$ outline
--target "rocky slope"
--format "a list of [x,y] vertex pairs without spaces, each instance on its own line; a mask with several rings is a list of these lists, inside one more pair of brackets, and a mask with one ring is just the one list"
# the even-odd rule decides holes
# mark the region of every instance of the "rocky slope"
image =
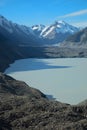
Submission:
[[11,40],[11,44],[18,45],[26,45],[24,46],[28,45],[31,46],[35,46],[38,45],[36,46],[40,45],[40,40],[34,33],[31,28],[26,26],[17,24],[10,21],[4,17],[2,16],[0,16],[0,34],[7,38],[10,43]]
[[27,46],[23,47],[25,46],[21,46],[11,45],[12,42],[9,43],[9,40],[2,35],[0,38],[0,72],[4,72],[6,68],[8,68],[10,64],[14,62],[15,60],[27,58],[41,58],[46,57],[45,52],[44,50],[46,49],[43,47],[33,47],[29,46],[29,47]]
[[[42,51],[36,48],[32,49],[32,46],[36,46],[36,44],[38,48],[38,45],[40,45],[38,41],[38,37],[37,39],[31,28],[21,25],[16,24],[6,19],[5,17],[1,16],[0,17],[0,71],[3,72],[4,72],[4,71],[9,65],[10,64],[15,61],[15,60],[29,57],[32,57],[36,54],[38,54],[39,57],[40,52]],[[27,49],[27,45],[28,47],[30,49]],[[36,51],[38,50],[38,52]]]
[[76,33],[69,37],[63,42],[62,46],[71,47],[78,47],[87,48],[87,26],[86,28]]
[[[24,58],[36,57],[40,57],[42,56],[43,58],[43,48],[37,47],[39,46],[35,47],[31,46],[26,46],[28,45],[23,46],[23,43],[20,47],[19,42],[17,43],[14,38],[13,41],[11,38],[13,37],[10,37],[11,35],[8,36],[7,34],[8,34],[6,30],[2,29],[5,31],[4,34],[2,30],[0,30],[0,71],[3,72],[4,72],[4,71],[9,65],[10,64],[14,62],[16,60]],[[33,44],[33,41],[32,42]]]
[[16,80],[8,76],[1,73],[0,74],[0,130],[20,130],[18,129],[25,130],[52,130],[50,129],[57,130],[86,130],[87,128],[87,104],[84,105],[86,106],[72,106],[68,104],[61,103],[57,101],[52,101],[48,100],[44,94],[39,91],[28,86],[23,82],[19,81]]
[[5,68],[7,68],[11,62],[12,63],[16,58],[17,60],[19,56],[20,58],[20,53],[16,51],[18,50],[16,46],[15,45],[11,45],[12,42],[10,41],[9,43],[8,37],[7,39],[4,35],[0,34],[0,71],[2,71],[3,72]]
[[60,47],[55,46],[53,47],[48,47],[44,48],[45,57],[48,58],[77,58],[75,57],[80,58],[87,58],[87,48],[77,47],[73,47],[69,46],[69,47],[64,46]]

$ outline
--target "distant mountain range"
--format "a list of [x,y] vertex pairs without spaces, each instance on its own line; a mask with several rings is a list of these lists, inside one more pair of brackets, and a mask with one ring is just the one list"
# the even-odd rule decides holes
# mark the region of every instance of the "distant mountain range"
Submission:
[[37,44],[38,46],[39,44],[39,38],[37,38],[37,37],[34,33],[30,27],[25,27],[27,26],[17,24],[10,21],[5,18],[6,17],[0,16],[0,33],[0,37],[3,37],[1,35],[3,35],[5,39],[8,39],[8,41],[14,43],[16,45],[31,45],[32,46]]
[[82,47],[87,48],[87,28],[84,29],[76,33],[69,37],[61,44],[62,46],[71,47]]
[[[25,130],[34,129],[53,129],[57,130],[61,128],[63,130],[78,130],[86,130],[87,128],[87,100],[84,101],[79,104],[74,106],[56,101],[51,101],[47,99],[46,95],[41,92],[38,90],[32,88],[27,85],[24,82],[18,81],[4,74],[0,73],[0,130],[13,130],[20,129],[22,130],[27,129]],[[27,27],[23,25],[19,25],[12,22],[8,20],[2,16],[0,16],[0,72],[4,72],[7,67],[16,60],[26,58],[51,58],[82,57],[87,57],[87,28],[86,28],[81,31],[79,31],[79,29],[68,24],[63,21],[58,21],[51,25],[47,27],[43,25],[35,25],[31,27]],[[56,44],[60,46],[52,46]]]
[[[13,62],[18,59],[27,58],[47,58],[52,57],[50,58],[56,57],[54,58],[63,57],[61,58],[68,57],[87,57],[87,28],[83,29],[84,30],[79,30],[79,28],[74,27],[63,21],[58,21],[54,22],[54,24],[48,26],[42,25],[35,25],[31,27],[29,27],[22,25],[17,24],[10,21],[5,18],[6,17],[0,16],[0,71],[2,71],[2,72]],[[79,47],[81,48],[78,48]]]
[[63,42],[67,37],[79,31],[79,28],[73,26],[63,21],[57,21],[52,24],[48,26],[42,25],[34,25],[31,27],[29,27],[22,25],[17,24],[10,21],[5,18],[6,17],[0,16],[0,35],[2,35],[6,38],[13,43],[17,44],[18,45],[27,45],[34,46],[51,45],[58,44],[59,42]]
[[60,42],[61,42],[67,38],[69,36],[79,31],[80,29],[71,25],[70,25],[67,23],[63,21],[57,21],[52,24],[48,26],[42,25],[36,25],[32,26],[32,30],[34,31],[36,35],[43,39],[44,43],[48,45],[52,45],[57,44]]

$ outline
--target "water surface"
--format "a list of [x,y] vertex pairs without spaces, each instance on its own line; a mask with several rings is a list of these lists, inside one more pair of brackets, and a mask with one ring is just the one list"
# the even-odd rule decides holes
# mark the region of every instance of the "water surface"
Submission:
[[40,90],[44,93],[50,96],[51,97],[56,98],[56,100],[72,104],[76,104],[87,98],[87,59],[85,58],[58,58],[54,59],[27,59],[19,60],[12,64],[10,66],[6,71],[5,73],[6,73],[15,78],[19,80],[23,80],[24,81],[32,87],[34,87]]

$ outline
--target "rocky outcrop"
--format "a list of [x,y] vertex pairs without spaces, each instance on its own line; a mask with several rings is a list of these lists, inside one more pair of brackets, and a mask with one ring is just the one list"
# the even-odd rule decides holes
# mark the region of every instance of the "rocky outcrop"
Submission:
[[67,38],[61,45],[62,46],[70,47],[74,47],[87,48],[87,27],[85,28],[82,30],[81,30],[78,32]]
[[86,118],[87,112],[87,105],[83,106],[72,106],[68,104],[61,103],[57,101],[52,101],[47,99],[45,95],[38,90],[30,87],[26,84],[24,82],[18,81],[14,79],[9,76],[0,73],[0,130],[20,130],[18,129],[25,130],[52,130],[50,129],[57,130],[86,130],[87,128],[87,116]]

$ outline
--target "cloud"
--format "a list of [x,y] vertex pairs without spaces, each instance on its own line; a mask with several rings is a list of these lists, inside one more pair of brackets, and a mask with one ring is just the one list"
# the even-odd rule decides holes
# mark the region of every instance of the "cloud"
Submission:
[[84,22],[78,22],[70,23],[73,25],[79,27],[87,27],[87,21],[82,21]]
[[57,17],[59,18],[62,18],[73,17],[82,15],[87,14],[87,9],[83,9],[85,10],[81,10],[76,12],[71,13],[61,16]]

